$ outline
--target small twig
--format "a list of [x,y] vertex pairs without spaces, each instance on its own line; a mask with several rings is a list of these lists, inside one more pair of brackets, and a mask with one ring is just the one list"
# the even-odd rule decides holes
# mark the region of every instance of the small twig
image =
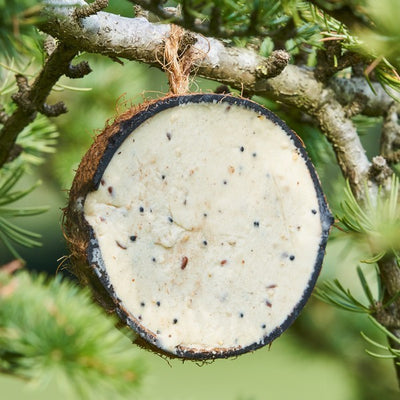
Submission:
[[[194,30],[196,24],[195,23],[195,19],[190,12],[190,1],[188,0],[182,0],[182,22],[185,27],[190,30]],[[158,6],[158,10],[162,8],[159,3]],[[160,3],[160,1],[157,2]]]
[[349,51],[342,54],[342,46],[340,40],[324,41],[324,49],[317,51],[317,65],[315,69],[315,77],[322,82],[326,82],[336,73],[346,68],[353,66],[353,65],[358,66],[362,60],[362,58],[359,54]]
[[[37,111],[45,111],[50,110],[45,105],[45,101],[53,87],[61,76],[67,72],[70,63],[78,51],[61,43],[54,52],[47,59],[42,70],[31,86],[29,86],[26,78],[22,75],[17,75],[18,92],[12,97],[18,106],[5,122],[0,132],[0,167],[8,160],[18,135],[25,127],[35,119]],[[61,107],[57,105],[56,110],[60,111]]]
[[221,11],[219,7],[215,6],[212,9],[211,14],[210,21],[209,25],[210,33],[216,36],[218,36],[220,31],[220,27],[222,26],[221,19]]
[[393,102],[389,108],[385,116],[384,123],[382,128],[381,143],[381,153],[388,161],[392,163],[396,163],[400,161],[400,127],[398,115],[399,109],[400,107],[398,103]]
[[277,50],[272,52],[272,54],[266,59],[264,63],[256,67],[256,73],[258,78],[265,79],[269,79],[278,76],[288,64],[290,56],[286,51],[282,50]]
[[96,0],[92,3],[81,7],[76,8],[74,12],[74,15],[75,19],[79,19],[89,17],[87,16],[93,15],[102,10],[108,6],[109,0]]
[[256,36],[258,32],[257,26],[259,18],[259,11],[260,11],[258,2],[254,2],[255,6],[255,7],[252,11],[250,17],[250,19],[247,30],[249,36],[253,36],[252,35]]
[[394,313],[387,310],[381,306],[376,309],[376,310],[372,315],[379,323],[389,329],[400,329],[400,320],[399,316],[395,316],[392,314]]
[[119,58],[118,57],[113,55],[109,55],[108,57],[111,61],[115,62],[120,65],[123,66],[124,66],[124,62]]
[[324,42],[324,48],[317,51],[317,64],[314,73],[317,79],[323,82],[327,81],[334,73],[335,69],[335,60],[337,61],[341,55],[341,44],[339,40],[333,40]]
[[400,149],[396,151],[395,151],[386,157],[389,162],[392,163],[399,163],[400,161]]
[[29,98],[30,94],[30,89],[27,78],[21,74],[16,74],[16,81],[18,89],[18,92],[12,95],[12,100],[26,112],[31,113],[35,111],[35,108]]
[[219,85],[214,91],[214,93],[219,94],[227,94],[231,93],[231,92],[228,86],[226,85]]
[[39,111],[44,115],[48,117],[56,117],[68,111],[65,105],[62,101],[60,101],[53,105],[49,105],[45,103],[44,103],[42,107],[39,108]]
[[[386,256],[377,262],[378,264],[381,280],[385,289],[385,296],[383,301],[387,302],[396,297],[400,289],[400,269],[394,256]],[[381,322],[392,333],[398,338],[400,338],[400,329],[397,328],[389,325],[398,325],[392,321],[391,317],[396,318],[399,322],[400,316],[400,299],[398,296],[397,299],[390,304],[386,311],[389,315],[390,320]],[[399,385],[400,386],[400,358],[394,358],[394,364]],[[394,348],[400,350],[400,344],[390,339],[389,338],[390,345]],[[391,322],[387,327],[384,322]]]
[[83,61],[75,65],[69,64],[68,69],[65,74],[68,78],[75,79],[82,78],[86,75],[93,71],[92,70],[88,62],[87,61]]
[[393,170],[388,166],[385,158],[381,156],[377,156],[372,159],[372,163],[369,170],[369,179],[375,182],[380,186],[385,185],[386,181],[390,179],[393,174]]
[[368,98],[365,94],[361,93],[356,93],[354,97],[350,103],[345,106],[344,107],[345,113],[348,118],[352,118],[356,115],[361,114],[365,108],[368,100]]

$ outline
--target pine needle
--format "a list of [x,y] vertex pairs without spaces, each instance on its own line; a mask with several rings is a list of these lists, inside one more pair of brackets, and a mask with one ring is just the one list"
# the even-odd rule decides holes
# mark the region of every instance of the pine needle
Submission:
[[345,198],[342,204],[342,215],[336,215],[342,226],[342,229],[352,234],[369,248],[372,248],[372,255],[369,255],[362,260],[366,263],[374,263],[378,261],[388,253],[396,255],[399,251],[400,245],[398,238],[400,237],[400,213],[399,190],[399,178],[395,175],[392,176],[391,189],[389,192],[385,192],[380,188],[375,202],[373,202],[366,186],[366,200],[362,203],[357,201],[352,193],[348,181],[345,190]]
[[25,272],[20,273],[13,277],[0,271],[0,370],[31,381],[40,386],[46,385],[49,381],[56,381],[58,385],[72,392],[73,398],[86,399],[114,399],[118,395],[128,395],[139,384],[143,370],[136,351],[127,338],[115,328],[115,320],[104,315],[103,311],[92,302],[87,292],[58,277],[52,280],[46,279],[44,275],[32,276]]

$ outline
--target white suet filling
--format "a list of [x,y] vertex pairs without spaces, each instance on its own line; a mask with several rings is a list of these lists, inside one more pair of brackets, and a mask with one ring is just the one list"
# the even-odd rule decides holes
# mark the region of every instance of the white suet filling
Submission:
[[315,268],[322,231],[318,199],[310,173],[294,142],[282,128],[254,111],[240,106],[210,103],[191,103],[159,112],[140,125],[121,145],[106,168],[98,189],[86,196],[83,213],[95,233],[110,282],[123,307],[157,338],[162,349],[175,354],[178,345],[190,350],[209,351],[215,348],[225,349],[248,346],[260,342],[285,321],[302,298]]

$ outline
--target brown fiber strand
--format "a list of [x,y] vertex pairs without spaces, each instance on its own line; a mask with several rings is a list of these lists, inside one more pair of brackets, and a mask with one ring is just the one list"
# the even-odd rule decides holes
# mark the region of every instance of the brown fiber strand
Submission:
[[189,92],[189,78],[192,67],[195,63],[197,61],[205,57],[205,53],[197,49],[193,46],[197,40],[193,35],[187,32],[181,27],[172,24],[170,29],[169,36],[165,41],[164,54],[164,59],[161,63],[164,69],[167,73],[171,93],[178,95]]

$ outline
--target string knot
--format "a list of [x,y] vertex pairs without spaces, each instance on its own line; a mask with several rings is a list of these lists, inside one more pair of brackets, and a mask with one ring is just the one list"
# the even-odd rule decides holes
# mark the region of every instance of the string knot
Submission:
[[189,92],[189,78],[193,65],[200,59],[204,58],[205,54],[193,46],[197,42],[197,38],[191,33],[176,25],[172,24],[170,30],[169,35],[165,42],[163,60],[161,63],[168,76],[168,80],[171,93],[179,95]]

